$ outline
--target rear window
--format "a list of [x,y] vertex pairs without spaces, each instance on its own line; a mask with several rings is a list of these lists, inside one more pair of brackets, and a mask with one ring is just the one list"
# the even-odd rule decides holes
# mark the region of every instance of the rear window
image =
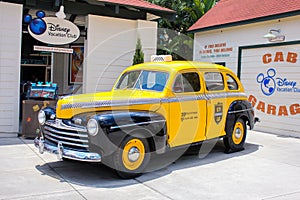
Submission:
[[224,83],[222,74],[219,72],[206,72],[204,78],[205,76],[206,89],[209,91],[213,91],[224,90]]

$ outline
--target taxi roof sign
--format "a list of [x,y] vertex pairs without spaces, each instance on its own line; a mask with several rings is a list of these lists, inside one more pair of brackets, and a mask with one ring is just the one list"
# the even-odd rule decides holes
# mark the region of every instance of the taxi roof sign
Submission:
[[151,58],[151,62],[171,62],[172,60],[172,56],[170,55],[152,55]]

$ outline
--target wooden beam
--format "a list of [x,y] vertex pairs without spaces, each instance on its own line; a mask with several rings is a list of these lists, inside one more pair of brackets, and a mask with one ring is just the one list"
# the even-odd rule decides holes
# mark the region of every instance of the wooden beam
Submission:
[[[123,7],[119,7],[118,13],[115,6],[111,5],[107,5],[103,6],[103,4],[99,5],[92,5],[85,2],[69,1],[64,1],[64,5],[65,13],[71,14],[74,15],[86,15],[91,14],[104,16],[120,18],[129,19],[146,19],[146,12],[142,11],[132,11],[127,9]],[[26,2],[22,4],[25,9],[37,9],[37,8],[41,10],[57,12],[58,11],[58,7],[56,7],[54,1],[53,2],[40,0],[37,0],[37,5],[33,7],[33,2],[32,2],[28,4]],[[34,0],[28,0],[31,1],[36,1]]]
[[[144,8],[138,8],[138,10],[131,10],[121,5],[114,5],[92,0],[73,0],[75,1],[63,0],[63,4],[65,8],[65,13],[77,15],[86,15],[91,14],[105,16],[120,18],[129,19],[142,19],[146,20],[147,18],[146,14],[149,13],[166,18],[171,20],[175,18],[175,13],[169,12],[150,9]],[[37,9],[56,12],[58,9],[57,3],[61,0],[23,0],[25,1],[19,0],[8,0],[5,2],[19,3],[23,4],[24,8],[33,9],[31,8]]]
[[69,21],[74,22],[77,16],[76,14],[72,14],[69,19]]

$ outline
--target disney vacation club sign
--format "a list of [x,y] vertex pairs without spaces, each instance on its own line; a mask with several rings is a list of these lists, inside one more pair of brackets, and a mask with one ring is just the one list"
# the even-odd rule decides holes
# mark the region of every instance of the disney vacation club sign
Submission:
[[38,11],[36,14],[37,18],[32,19],[32,15],[26,15],[24,19],[24,22],[29,24],[28,27],[29,34],[34,38],[42,42],[47,44],[60,45],[72,43],[78,39],[80,35],[80,31],[78,27],[70,21],[55,17],[45,17],[45,13],[42,11]]

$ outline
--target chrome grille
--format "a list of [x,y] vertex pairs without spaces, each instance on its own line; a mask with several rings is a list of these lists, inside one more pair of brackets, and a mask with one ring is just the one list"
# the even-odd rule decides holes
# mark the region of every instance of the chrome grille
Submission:
[[45,142],[50,143],[56,145],[60,142],[62,144],[64,148],[73,149],[71,150],[87,151],[89,147],[88,142],[88,136],[87,131],[85,127],[75,125],[68,122],[64,122],[61,120],[57,119],[55,120],[50,120],[45,123],[43,130],[44,134]]

